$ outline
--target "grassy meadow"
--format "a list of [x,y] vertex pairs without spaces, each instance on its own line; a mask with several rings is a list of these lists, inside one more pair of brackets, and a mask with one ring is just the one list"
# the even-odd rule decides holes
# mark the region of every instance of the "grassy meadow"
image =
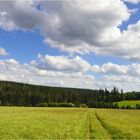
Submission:
[[135,107],[136,104],[140,104],[140,100],[128,100],[124,101],[116,102],[116,104],[117,102],[120,107],[123,106],[130,105],[131,107]]
[[0,139],[45,139],[43,138],[50,139],[99,139],[103,138],[110,139],[117,139],[134,138],[132,139],[140,138],[140,110],[125,110],[97,109],[63,108],[44,108],[20,107],[0,107]]

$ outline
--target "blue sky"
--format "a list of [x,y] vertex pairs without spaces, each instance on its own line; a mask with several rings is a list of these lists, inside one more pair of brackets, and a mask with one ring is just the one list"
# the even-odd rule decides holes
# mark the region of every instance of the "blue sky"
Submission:
[[132,9],[136,9],[136,13],[135,11],[134,14],[132,14],[128,20],[122,23],[122,26],[121,24],[120,28],[122,31],[124,30],[127,30],[128,25],[130,24],[134,24],[139,21],[140,17],[140,13],[139,15],[140,11],[140,3],[136,4],[126,2],[125,4],[126,4],[128,8],[134,10]]
[[[25,0],[21,2],[17,1],[5,2],[0,2],[0,16],[1,14],[0,23],[0,58],[1,62],[0,73],[0,80],[7,80],[32,83],[33,84],[37,84],[59,86],[93,88],[110,88],[116,85],[119,89],[123,88],[126,90],[140,90],[138,85],[140,84],[140,67],[139,58],[140,49],[139,45],[140,39],[140,4],[139,0],[129,0],[126,2],[119,0],[113,1],[113,0],[108,0],[104,3],[100,0],[97,2],[89,0],[81,3],[82,7],[76,7],[80,3],[76,1],[75,7],[74,9],[68,2],[65,3],[61,1],[54,2],[40,1],[36,2],[31,0],[30,2]],[[11,77],[7,77],[15,72],[12,67],[14,67],[16,74]],[[14,10],[8,8],[17,5]],[[92,6],[91,5],[95,4],[99,10]],[[39,6],[43,9],[40,12]],[[133,82],[137,82],[136,86]],[[62,9],[60,11],[60,5]]]

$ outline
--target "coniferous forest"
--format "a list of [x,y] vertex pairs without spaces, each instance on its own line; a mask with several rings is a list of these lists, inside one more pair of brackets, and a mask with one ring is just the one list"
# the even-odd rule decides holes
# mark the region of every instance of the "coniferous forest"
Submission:
[[53,107],[51,106],[60,107],[74,107],[72,106],[79,107],[84,107],[86,106],[91,108],[95,107],[96,108],[118,108],[118,105],[113,103],[118,101],[129,100],[140,100],[140,92],[131,92],[123,93],[123,90],[120,91],[116,88],[115,87],[110,91],[106,89],[93,90],[85,89],[68,88],[58,87],[41,86],[37,85],[33,85],[21,83],[12,82],[4,81],[0,81],[0,105],[5,106],[48,106]]

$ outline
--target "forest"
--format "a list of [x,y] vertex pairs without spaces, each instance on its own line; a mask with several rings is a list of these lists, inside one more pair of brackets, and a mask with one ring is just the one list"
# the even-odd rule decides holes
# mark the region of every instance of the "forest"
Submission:
[[[63,106],[68,107],[74,107],[72,106],[78,107],[82,106],[84,107],[86,106],[92,108],[118,108],[118,103],[114,104],[114,102],[116,102],[126,100],[140,100],[140,92],[128,92],[124,93],[122,89],[120,91],[115,87],[110,91],[106,89],[93,90],[85,89],[72,88],[56,87],[43,86],[37,85],[33,85],[21,83],[12,82],[4,81],[0,81],[0,105],[3,106],[51,106],[59,107]],[[138,108],[140,107],[137,104]]]

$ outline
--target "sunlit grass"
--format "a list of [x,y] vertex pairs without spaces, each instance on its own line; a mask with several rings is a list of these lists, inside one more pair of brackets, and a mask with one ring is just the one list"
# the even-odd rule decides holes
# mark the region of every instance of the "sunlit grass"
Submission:
[[128,110],[94,109],[89,109],[67,108],[33,108],[27,107],[29,108],[23,107],[0,107],[0,139],[57,139],[86,139],[117,138],[140,138],[140,122],[139,124],[140,116],[140,111],[136,110]]
[[135,107],[136,104],[140,104],[140,100],[134,100],[130,101],[131,100],[127,101],[124,101],[116,102],[116,104],[117,102],[120,107],[123,106],[130,105],[131,107]]
[[125,138],[127,139],[134,138],[132,139],[140,138],[140,121],[140,111],[138,110],[107,110],[103,109],[101,110],[97,110],[97,115],[101,121],[102,124],[106,129],[112,136],[112,138],[121,139]]

